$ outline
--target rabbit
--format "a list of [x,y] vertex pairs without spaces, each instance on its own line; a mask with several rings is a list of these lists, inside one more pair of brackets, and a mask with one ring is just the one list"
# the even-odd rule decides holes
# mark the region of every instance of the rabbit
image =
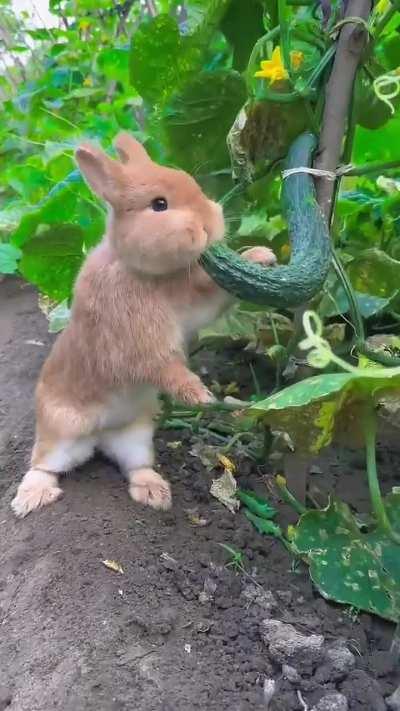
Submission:
[[[75,155],[80,171],[90,187],[109,207],[108,225],[102,241],[88,254],[76,281],[69,323],[56,340],[42,368],[35,392],[36,430],[30,466],[18,488],[12,507],[17,517],[23,517],[33,510],[56,501],[62,494],[58,476],[87,461],[97,449],[116,463],[127,478],[131,499],[157,509],[168,509],[171,505],[171,486],[154,468],[153,433],[160,391],[189,406],[213,402],[213,396],[197,375],[190,370],[186,359],[187,346],[198,330],[216,319],[232,302],[232,297],[216,285],[198,263],[199,256],[213,242],[224,237],[224,218],[220,205],[207,198],[193,178],[183,171],[161,166],[153,162],[142,145],[128,133],[120,133],[114,143],[119,160],[112,159],[96,146],[85,143],[78,148]],[[246,259],[268,266],[275,264],[275,255],[267,248],[255,247],[243,253]]]

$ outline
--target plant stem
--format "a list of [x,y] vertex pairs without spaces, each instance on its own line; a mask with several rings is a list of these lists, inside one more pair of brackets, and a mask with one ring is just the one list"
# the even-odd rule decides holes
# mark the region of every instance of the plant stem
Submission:
[[284,502],[291,506],[299,515],[306,513],[307,509],[289,490],[286,485],[286,481],[284,477],[278,476],[275,479],[276,484],[278,487],[282,498]]
[[361,176],[373,173],[378,173],[386,171],[395,169],[400,167],[400,159],[396,160],[383,163],[369,163],[362,165],[358,166],[354,166],[350,168],[344,173],[344,177],[353,176]]
[[280,33],[280,29],[279,25],[278,25],[257,40],[251,52],[248,64],[246,71],[246,82],[249,89],[252,78],[253,80],[254,70],[255,66],[258,64],[261,53],[265,46],[267,42],[274,40]]
[[286,0],[278,0],[278,14],[280,29],[280,42],[282,51],[283,59],[283,63],[286,70],[290,78],[291,76],[291,62],[290,51],[289,30],[289,26],[287,20],[287,13]]
[[[326,98],[320,138],[318,158],[314,167],[335,172],[340,160],[344,133],[352,95],[354,80],[366,41],[366,30],[358,23],[347,23],[341,28],[332,70],[326,89]],[[330,225],[335,189],[334,183],[325,178],[319,178],[317,182],[317,193],[320,206]],[[355,17],[368,20],[371,7],[371,0],[348,0],[346,18]]]
[[348,302],[351,316],[357,340],[360,341],[364,341],[365,339],[364,323],[360,312],[355,294],[351,283],[339,258],[332,248],[332,257],[333,265],[339,280],[344,288]]
[[376,415],[372,404],[366,406],[363,416],[362,422],[365,446],[368,483],[372,506],[379,528],[387,534],[395,543],[400,544],[400,536],[393,530],[386,511],[382,497],[377,473],[376,460]]

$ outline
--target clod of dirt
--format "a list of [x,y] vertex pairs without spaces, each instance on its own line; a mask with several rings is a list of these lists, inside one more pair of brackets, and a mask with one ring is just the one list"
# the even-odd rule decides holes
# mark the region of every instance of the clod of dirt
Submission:
[[0,711],[4,711],[11,705],[12,701],[12,695],[10,691],[10,690],[5,687],[0,687]]
[[279,664],[283,664],[287,663],[294,666],[301,672],[310,673],[317,662],[321,657],[321,652],[324,641],[323,635],[301,635],[292,625],[287,624],[275,619],[266,619],[261,622],[260,631],[262,639],[268,648],[269,655],[273,661]]
[[295,668],[289,665],[284,664],[282,667],[282,674],[285,679],[294,684],[300,683],[301,679],[300,675],[298,672]]
[[351,672],[341,686],[341,691],[345,694],[348,699],[351,711],[365,711],[365,709],[370,709],[374,711],[387,711],[387,707],[380,691],[379,683],[362,670],[356,669]]
[[355,666],[355,657],[349,649],[343,644],[340,643],[329,648],[325,651],[323,664],[316,670],[315,676],[315,680],[320,683],[324,683],[330,681],[342,681]]
[[277,602],[274,596],[271,591],[262,589],[261,587],[256,585],[252,583],[250,583],[244,587],[242,591],[242,596],[247,600],[253,604],[258,605],[265,613],[269,613],[278,606]]
[[368,665],[369,671],[373,673],[376,677],[382,677],[395,672],[396,668],[396,662],[393,654],[392,654],[387,650],[376,650],[371,653],[368,659]]
[[324,696],[320,700],[317,705],[311,711],[348,711],[349,708],[347,698],[343,694],[339,693],[332,693]]
[[388,708],[391,711],[400,711],[400,687],[398,687],[393,694],[386,698],[386,704]]
[[167,607],[159,610],[156,616],[149,617],[136,612],[131,614],[128,620],[128,625],[137,627],[137,628],[142,631],[143,636],[155,636],[159,635],[163,636],[169,634],[176,625],[177,617],[177,611]]
[[203,590],[199,594],[199,602],[204,604],[213,600],[215,593],[217,589],[217,582],[209,576],[207,576],[204,581]]

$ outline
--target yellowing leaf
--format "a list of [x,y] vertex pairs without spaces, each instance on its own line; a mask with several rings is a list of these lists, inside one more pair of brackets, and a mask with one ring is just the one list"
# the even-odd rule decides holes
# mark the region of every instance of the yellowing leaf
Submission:
[[219,462],[223,467],[225,470],[232,474],[236,471],[236,467],[234,463],[229,458],[224,455],[218,452],[217,457],[217,458]]
[[224,387],[224,394],[227,395],[232,395],[239,394],[240,390],[238,385],[236,382],[232,382],[230,383]]
[[276,474],[275,480],[278,487],[286,487],[287,481],[286,483],[286,479],[282,474],[278,474],[277,476]]

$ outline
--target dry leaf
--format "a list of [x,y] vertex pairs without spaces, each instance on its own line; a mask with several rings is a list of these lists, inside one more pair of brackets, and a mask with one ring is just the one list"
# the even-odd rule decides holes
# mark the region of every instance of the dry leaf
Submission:
[[170,441],[172,442],[167,442],[166,446],[171,449],[174,450],[175,450],[182,446],[182,441]]
[[240,504],[239,500],[235,497],[237,487],[237,483],[231,472],[225,468],[224,474],[218,479],[213,481],[209,492],[233,513],[239,508]]
[[186,512],[189,520],[191,524],[196,526],[203,527],[207,525],[208,525],[209,521],[207,519],[200,517],[197,511],[192,509],[193,510],[187,510]]
[[122,567],[118,562],[114,560],[107,559],[102,561],[103,565],[109,569],[115,571],[113,572],[118,572],[122,574],[124,573],[124,571]]

